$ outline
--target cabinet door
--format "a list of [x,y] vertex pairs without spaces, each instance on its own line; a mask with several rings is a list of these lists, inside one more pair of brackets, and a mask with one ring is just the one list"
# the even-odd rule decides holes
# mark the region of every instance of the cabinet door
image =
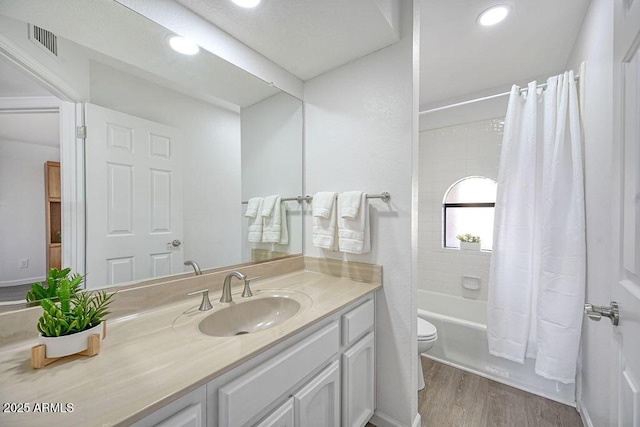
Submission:
[[334,361],[313,379],[302,389],[294,395],[294,400],[296,427],[340,427],[340,367],[338,361]]
[[204,427],[205,425],[202,418],[202,405],[199,402],[186,408],[176,413],[155,426],[156,427]]
[[363,427],[371,417],[375,408],[374,380],[375,368],[375,346],[373,333],[370,333],[342,354],[342,386],[342,415],[344,427]]
[[294,427],[294,407],[293,398],[291,398],[278,408],[263,420],[254,427]]
[[46,162],[46,195],[48,199],[55,199],[59,201],[61,198],[61,187],[60,166],[59,162],[50,162]]
[[166,405],[136,422],[130,427],[204,427],[206,424],[206,387],[203,386],[195,390]]

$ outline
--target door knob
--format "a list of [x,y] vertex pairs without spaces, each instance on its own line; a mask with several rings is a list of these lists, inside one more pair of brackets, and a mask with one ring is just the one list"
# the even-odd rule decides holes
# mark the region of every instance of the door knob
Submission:
[[608,317],[613,325],[616,326],[619,324],[619,307],[617,302],[611,300],[610,306],[607,307],[603,306],[599,306],[588,303],[585,304],[584,308],[584,312],[591,320],[598,321],[603,317]]
[[167,243],[167,245],[170,245],[174,247],[178,247],[180,246],[182,242],[180,240],[176,239],[171,242]]

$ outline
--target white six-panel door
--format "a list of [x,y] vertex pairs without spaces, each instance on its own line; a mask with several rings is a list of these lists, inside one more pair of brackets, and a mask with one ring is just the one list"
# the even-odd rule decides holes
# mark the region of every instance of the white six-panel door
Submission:
[[614,88],[614,141],[616,149],[613,167],[619,174],[615,181],[613,191],[616,196],[614,206],[614,239],[616,259],[616,267],[612,283],[612,300],[619,302],[620,312],[619,326],[613,328],[615,346],[612,370],[615,374],[613,380],[611,407],[614,414],[612,423],[621,427],[640,427],[640,50],[640,0],[616,0]]
[[180,132],[174,128],[95,105],[86,104],[86,123],[87,127],[86,150],[87,252],[87,287],[92,288],[146,278],[162,276],[183,271],[183,253],[181,245],[171,245],[174,240],[182,241],[182,165]]

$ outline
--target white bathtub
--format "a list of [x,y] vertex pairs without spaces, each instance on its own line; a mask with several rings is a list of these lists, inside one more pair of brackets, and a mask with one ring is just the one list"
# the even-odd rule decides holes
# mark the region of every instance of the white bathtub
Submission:
[[534,373],[534,359],[527,359],[524,365],[490,355],[488,351],[486,324],[486,302],[448,295],[418,289],[418,316],[430,322],[437,328],[438,340],[429,352],[425,353],[426,357],[473,373],[575,407],[575,387],[540,377]]

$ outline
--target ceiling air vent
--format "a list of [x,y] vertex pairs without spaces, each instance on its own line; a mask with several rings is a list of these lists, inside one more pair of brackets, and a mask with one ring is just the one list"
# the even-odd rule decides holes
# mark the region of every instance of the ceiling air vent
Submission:
[[57,58],[58,57],[58,53],[57,36],[53,33],[35,25],[30,25],[30,38],[35,44],[39,46],[52,55]]

